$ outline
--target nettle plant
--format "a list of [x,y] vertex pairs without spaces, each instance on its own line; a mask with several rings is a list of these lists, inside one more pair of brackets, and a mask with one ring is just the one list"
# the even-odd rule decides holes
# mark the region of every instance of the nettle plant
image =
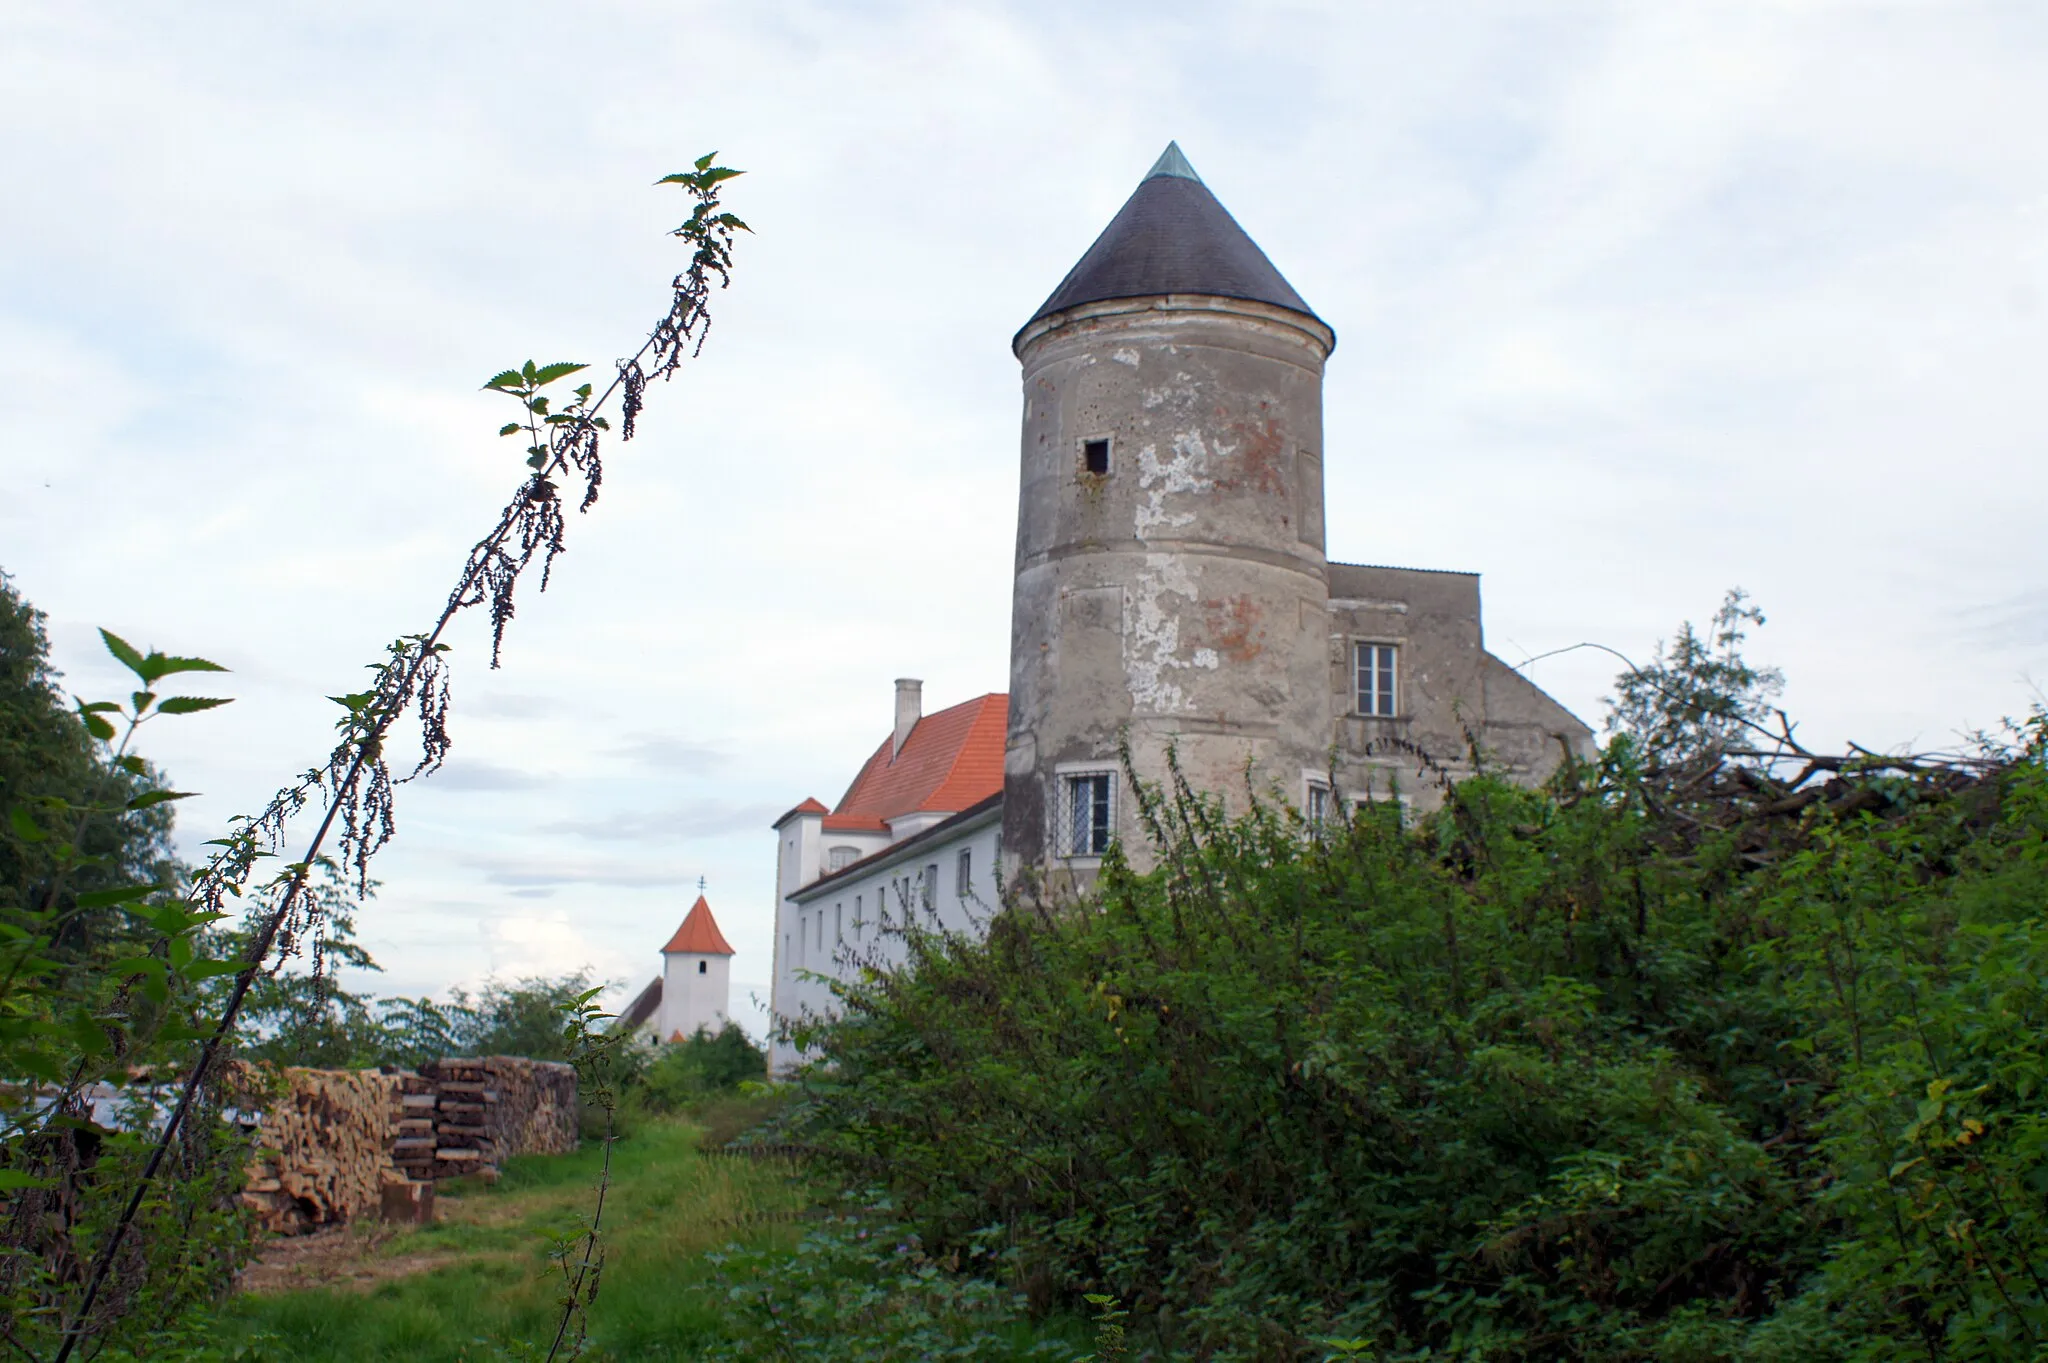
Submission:
[[[325,899],[308,886],[319,866],[339,863],[360,895],[368,892],[370,861],[396,835],[395,787],[436,771],[451,748],[447,629],[467,609],[487,612],[495,669],[523,575],[538,566],[542,591],[566,542],[565,499],[587,512],[599,497],[606,406],[617,397],[622,439],[632,438],[650,379],[671,377],[707,340],[711,292],[729,285],[734,239],[748,226],[720,205],[720,185],[740,172],[714,164],[715,153],[656,183],[681,187],[692,199],[691,215],[671,233],[691,248],[662,317],[601,391],[584,382],[564,400],[553,387],[588,365],[523,363],[483,385],[521,403],[522,415],[501,433],[526,435],[525,474],[490,530],[471,549],[436,621],[393,640],[362,689],[337,696],[336,741],[324,761],[288,783],[256,814],[236,817],[201,866],[149,878],[113,876],[85,835],[98,821],[157,819],[179,798],[132,749],[142,725],[223,706],[223,698],[161,694],[168,679],[226,670],[209,660],[140,650],[105,632],[106,647],[137,679],[129,700],[80,702],[76,716],[94,742],[104,798],[41,797],[8,810],[12,837],[36,848],[49,872],[28,903],[0,904],[0,1342],[19,1358],[168,1357],[181,1313],[223,1291],[247,1253],[247,1229],[231,1207],[244,1152],[223,1115],[226,1063],[257,977],[320,941]],[[581,1312],[595,1291],[600,1197],[564,1294],[564,1325],[548,1357],[579,1349]],[[602,1064],[607,1050],[584,997],[568,1023],[586,1063]],[[418,725],[418,756],[400,771],[392,763],[393,730],[405,720]],[[239,913],[240,932],[215,927]]]

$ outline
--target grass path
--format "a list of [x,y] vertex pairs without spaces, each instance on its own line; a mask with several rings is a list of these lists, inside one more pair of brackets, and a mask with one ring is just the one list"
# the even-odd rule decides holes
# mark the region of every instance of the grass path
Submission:
[[[480,1363],[503,1356],[493,1342],[551,1338],[561,1280],[546,1256],[551,1237],[573,1234],[592,1201],[600,1158],[595,1148],[565,1156],[514,1159],[494,1187],[464,1187],[441,1199],[440,1221],[430,1226],[361,1236],[282,1275],[323,1285],[298,1290],[243,1292],[227,1306],[222,1324],[248,1337],[271,1335],[273,1356],[309,1362],[406,1359],[407,1363]],[[736,1242],[756,1246],[794,1242],[794,1229],[777,1219],[803,1206],[803,1194],[788,1170],[699,1153],[696,1128],[680,1121],[646,1122],[614,1148],[613,1191],[607,1203],[603,1289],[591,1315],[591,1356],[624,1361],[687,1359],[722,1335],[718,1305],[690,1289],[704,1279],[703,1252]]]

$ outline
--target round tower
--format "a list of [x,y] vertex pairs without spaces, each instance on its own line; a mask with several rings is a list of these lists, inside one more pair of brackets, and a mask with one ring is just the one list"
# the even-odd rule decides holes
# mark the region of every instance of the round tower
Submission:
[[1128,733],[1140,777],[1161,778],[1170,746],[1192,784],[1242,809],[1248,788],[1300,802],[1306,774],[1323,769],[1330,736],[1331,672],[1323,524],[1321,386],[1334,337],[1198,178],[1176,145],[1170,145],[1124,207],[1013,342],[1023,376],[1022,453],[1004,808],[1006,861],[1052,874],[1088,873],[1112,836],[1141,864],[1147,859],[1131,792],[1118,769],[1119,734]]

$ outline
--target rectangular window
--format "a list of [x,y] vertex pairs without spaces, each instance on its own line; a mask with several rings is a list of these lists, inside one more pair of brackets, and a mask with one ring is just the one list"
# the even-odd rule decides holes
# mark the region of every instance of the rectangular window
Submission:
[[1329,821],[1332,811],[1331,790],[1327,785],[1311,782],[1307,788],[1307,798],[1304,812],[1306,820],[1312,828],[1321,828]]
[[835,903],[834,910],[834,939],[835,945],[844,943],[843,920],[843,903]]
[[1086,439],[1082,442],[1083,464],[1084,471],[1089,475],[1104,476],[1110,472],[1110,461],[1111,443],[1109,438]]
[[1361,643],[1356,645],[1356,713],[1367,716],[1390,717],[1397,715],[1397,646],[1384,644]]
[[837,846],[830,849],[828,855],[828,870],[835,872],[843,869],[857,859],[858,849],[850,846]]
[[956,854],[955,895],[965,900],[971,893],[971,849],[963,848]]
[[855,942],[858,943],[862,941],[865,924],[863,909],[863,895],[856,895],[853,925]]
[[922,906],[927,913],[935,911],[937,900],[937,887],[939,876],[939,865],[930,863],[925,869],[921,889]]
[[1107,772],[1070,775],[1062,778],[1060,822],[1062,854],[1069,857],[1100,856],[1106,852],[1114,832],[1114,774]]
[[799,945],[797,959],[799,966],[807,962],[809,932],[808,915],[800,915],[798,927],[797,938]]

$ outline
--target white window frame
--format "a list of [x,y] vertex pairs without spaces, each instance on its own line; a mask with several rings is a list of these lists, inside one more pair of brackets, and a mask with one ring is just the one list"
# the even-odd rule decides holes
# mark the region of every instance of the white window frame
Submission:
[[[1116,768],[1096,766],[1077,766],[1057,770],[1054,809],[1054,837],[1057,854],[1065,860],[1084,862],[1098,860],[1117,837],[1118,774]],[[1077,796],[1083,781],[1101,793],[1101,804],[1097,804],[1092,793],[1087,807],[1091,810],[1102,810],[1100,818],[1091,817],[1087,848],[1081,845]],[[1102,835],[1101,846],[1092,846],[1098,830]]]
[[970,897],[972,890],[972,847],[963,847],[957,850],[955,861],[955,897],[962,899]]
[[928,863],[925,868],[920,889],[920,904],[926,913],[934,913],[937,907],[939,863]]
[[1306,780],[1302,810],[1305,822],[1313,829],[1319,830],[1328,826],[1335,813],[1338,804],[1334,791],[1328,781],[1311,777]]
[[1396,641],[1372,639],[1353,640],[1352,657],[1352,688],[1355,714],[1369,718],[1398,718],[1401,712],[1401,644]]
[[827,872],[836,872],[843,869],[859,859],[860,848],[849,845],[836,845],[827,850]]

